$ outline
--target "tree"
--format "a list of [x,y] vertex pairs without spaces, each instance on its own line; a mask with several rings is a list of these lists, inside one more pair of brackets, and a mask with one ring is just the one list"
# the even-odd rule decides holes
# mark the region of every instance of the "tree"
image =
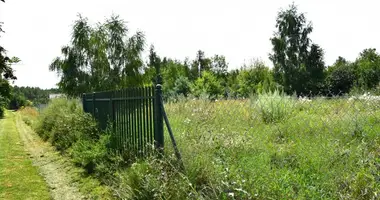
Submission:
[[298,13],[297,7],[293,4],[286,10],[281,10],[278,14],[276,22],[277,31],[271,39],[271,42],[273,46],[273,53],[269,56],[274,65],[274,80],[284,86],[285,92],[290,93],[296,92],[298,95],[311,93],[313,94],[318,93],[318,89],[322,83],[324,78],[323,74],[324,68],[323,55],[323,51],[317,44],[311,44],[311,41],[308,36],[313,30],[311,23],[308,23],[303,13]]
[[198,78],[202,75],[204,71],[210,71],[211,69],[211,59],[205,57],[205,53],[203,51],[199,50],[198,51],[196,57],[196,59],[192,62],[190,72],[190,76],[191,80],[194,80]]
[[259,61],[254,61],[250,66],[246,66],[241,69],[237,77],[237,81],[239,86],[238,92],[240,96],[244,97],[248,97],[249,95],[254,94],[261,91],[262,90],[274,90],[275,88],[275,84],[273,80],[273,77],[270,70],[267,66],[265,66],[263,62]]
[[226,61],[225,56],[221,55],[215,55],[215,56],[211,58],[211,69],[218,77],[222,78],[226,77],[226,76],[228,72],[228,63]]
[[[187,77],[189,73],[188,67],[180,61],[176,60],[169,59],[165,57],[161,60],[161,59],[154,50],[154,46],[151,46],[149,56],[149,60],[145,69],[144,77],[145,83],[149,84],[156,81],[155,79],[157,74],[157,69],[159,66],[162,79],[163,91],[166,98],[172,95],[185,94],[183,95],[187,96],[188,92],[185,87],[190,87],[189,84],[186,86],[187,82],[189,81]],[[177,80],[180,79],[182,80]]]
[[354,64],[355,65],[357,69],[358,81],[358,86],[362,89],[369,90],[373,89],[379,85],[380,79],[380,56],[376,51],[376,49],[372,48],[368,49],[366,49],[362,51],[357,59]]
[[191,91],[191,83],[187,77],[181,76],[177,78],[174,85],[174,89],[173,89],[176,95],[182,95],[187,98]]
[[[6,55],[6,51],[5,48],[0,45],[0,117],[3,117],[4,113],[4,108],[7,107],[11,97],[11,87],[9,83],[9,80],[15,80],[17,79],[15,75],[11,66],[13,64],[17,63],[21,60],[20,59],[16,57],[11,58]],[[2,22],[0,22],[0,34],[4,32],[2,28]]]
[[200,97],[202,95],[206,95],[210,99],[215,99],[222,95],[223,91],[223,87],[222,87],[220,82],[214,74],[208,71],[203,71],[202,76],[197,79],[194,84],[193,93],[196,97]]
[[155,49],[153,45],[152,44],[149,50],[149,60],[147,63],[147,65],[144,70],[144,76],[143,74],[144,83],[148,85],[149,85],[156,82],[157,69],[162,67],[162,63],[160,58],[155,51]]
[[240,75],[240,70],[238,69],[233,69],[235,70],[231,70],[227,75],[227,84],[226,89],[227,97],[237,98],[239,96],[238,93],[239,89],[238,78],[239,73]]
[[326,81],[328,86],[328,91],[326,91],[327,95],[342,95],[350,92],[350,91],[354,84],[356,80],[355,68],[352,63],[349,63],[348,61],[341,57],[339,57],[333,65],[328,68]]
[[88,20],[79,15],[79,19],[75,23],[73,27],[71,43],[61,49],[63,57],[58,57],[54,59],[49,68],[51,71],[55,71],[62,77],[58,85],[64,93],[70,96],[78,96],[85,92],[120,89],[119,88],[130,86],[137,86],[143,84],[142,72],[143,62],[141,58],[141,54],[144,49],[145,43],[145,37],[142,32],[138,32],[130,37],[128,37],[128,29],[124,21],[117,16],[112,16],[103,23],[99,23],[97,26],[93,27],[88,24]]

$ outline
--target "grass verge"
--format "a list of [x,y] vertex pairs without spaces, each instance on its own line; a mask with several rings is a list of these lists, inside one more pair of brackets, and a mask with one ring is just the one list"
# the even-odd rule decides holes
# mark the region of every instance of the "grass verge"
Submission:
[[37,168],[32,165],[32,162],[24,148],[15,124],[15,114],[11,112],[7,111],[4,119],[0,119],[0,192],[0,199],[42,199],[50,199],[49,189],[42,176],[39,175]]

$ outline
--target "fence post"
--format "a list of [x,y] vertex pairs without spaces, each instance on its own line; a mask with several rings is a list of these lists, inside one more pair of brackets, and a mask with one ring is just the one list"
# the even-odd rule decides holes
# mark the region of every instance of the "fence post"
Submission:
[[157,77],[157,80],[155,88],[155,104],[154,106],[155,110],[154,114],[155,113],[154,133],[155,147],[160,153],[163,153],[164,143],[164,135],[163,116],[162,104],[163,102],[161,100],[162,93],[161,78],[159,74]]

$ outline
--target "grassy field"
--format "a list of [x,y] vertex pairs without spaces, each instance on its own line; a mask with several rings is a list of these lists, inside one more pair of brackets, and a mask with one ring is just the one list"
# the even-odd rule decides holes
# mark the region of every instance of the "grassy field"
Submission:
[[[185,164],[187,176],[196,189],[207,196],[214,194],[219,198],[233,199],[380,199],[380,100],[372,98],[336,98],[332,99],[316,98],[311,100],[288,97],[276,95],[263,95],[245,100],[225,100],[213,102],[197,100],[190,100],[166,104],[166,109]],[[168,154],[172,153],[168,136],[166,142]]]
[[32,166],[32,163],[23,147],[23,144],[16,128],[15,119],[15,114],[11,112],[6,112],[5,119],[0,119],[0,199],[18,199],[22,200],[27,199],[50,199],[50,196],[48,188],[42,177],[40,176],[36,167]]
[[24,109],[24,121],[35,125],[37,133],[48,141],[64,154],[70,156],[75,164],[84,168],[91,176],[96,178],[112,192],[112,198],[121,199],[364,199],[380,199],[380,98],[368,96],[354,98],[327,98],[299,99],[274,93],[258,95],[249,99],[212,101],[183,99],[174,103],[166,103],[165,107],[179,148],[182,154],[185,170],[181,170],[177,165],[168,134],[165,134],[166,156],[159,159],[152,157],[144,159],[135,159],[112,154],[105,147],[108,143],[104,133],[94,130],[96,124],[90,116],[82,113],[80,101],[62,99],[53,101],[41,115]]

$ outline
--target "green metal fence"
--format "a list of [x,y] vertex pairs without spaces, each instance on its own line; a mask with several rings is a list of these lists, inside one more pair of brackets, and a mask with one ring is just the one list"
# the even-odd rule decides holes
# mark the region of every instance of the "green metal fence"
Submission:
[[93,115],[98,122],[100,128],[104,130],[108,128],[112,128],[111,143],[111,147],[122,152],[133,152],[138,154],[136,155],[145,155],[150,153],[153,145],[156,150],[162,150],[164,145],[162,105],[161,94],[161,84],[154,87],[130,88],[114,91],[91,93],[83,94],[83,107],[84,111]]

